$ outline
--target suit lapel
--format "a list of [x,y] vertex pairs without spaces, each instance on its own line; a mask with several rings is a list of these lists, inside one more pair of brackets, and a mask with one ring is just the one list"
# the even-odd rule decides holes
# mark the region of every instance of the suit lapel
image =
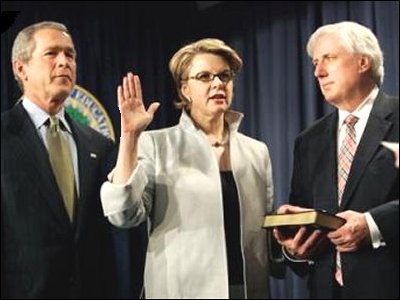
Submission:
[[[337,183],[336,157],[337,113],[334,113],[326,120],[327,124],[324,131],[318,136],[316,141],[312,148],[314,148],[314,152],[317,153],[316,158],[317,163],[315,167],[316,169],[313,187],[313,196],[314,200],[313,207],[327,210],[332,213],[336,213],[338,207],[337,204]],[[326,143],[323,142],[325,139]]]
[[45,201],[48,206],[62,226],[69,226],[68,216],[64,207],[64,204],[49,162],[48,153],[46,148],[38,134],[36,129],[29,116],[21,104],[20,104],[15,107],[15,134],[19,137],[16,139],[20,144],[18,147],[22,152],[24,156],[28,158],[27,161],[30,164],[25,167],[31,170],[28,171],[33,175],[31,179],[38,182],[35,184],[43,196],[41,201]]
[[90,192],[92,188],[91,176],[96,175],[93,170],[93,164],[91,164],[92,157],[90,152],[91,146],[91,136],[83,132],[76,123],[69,118],[67,118],[71,127],[76,145],[78,154],[78,167],[80,176],[79,177],[79,184],[80,190],[76,205],[75,232],[75,239],[78,239],[83,225],[85,220],[89,216],[85,216],[86,212],[90,214],[95,212],[88,211],[87,205],[89,205],[88,201],[90,197]]
[[379,94],[378,98],[375,101],[374,106],[369,117],[365,130],[361,139],[354,158],[346,186],[345,188],[341,205],[342,209],[346,207],[350,201],[353,194],[366,168],[373,159],[374,155],[377,151],[381,141],[382,141],[393,124],[386,119],[392,112],[386,109],[383,95]]

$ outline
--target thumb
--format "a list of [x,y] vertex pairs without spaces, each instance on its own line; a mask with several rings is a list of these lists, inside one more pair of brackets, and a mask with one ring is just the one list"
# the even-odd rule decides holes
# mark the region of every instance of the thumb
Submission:
[[153,118],[153,116],[154,114],[157,110],[160,105],[160,103],[158,102],[153,102],[149,107],[147,111]]

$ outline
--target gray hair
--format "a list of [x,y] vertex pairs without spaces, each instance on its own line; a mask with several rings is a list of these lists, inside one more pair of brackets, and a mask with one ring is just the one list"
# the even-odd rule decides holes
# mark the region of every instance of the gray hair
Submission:
[[190,100],[185,97],[181,92],[182,82],[186,80],[188,75],[188,71],[194,58],[197,54],[208,53],[217,55],[225,59],[229,65],[230,69],[236,74],[242,66],[242,60],[235,50],[230,47],[221,40],[213,38],[206,38],[186,45],[181,48],[174,54],[169,63],[169,68],[174,80],[178,92],[179,100],[175,102],[175,106],[179,109],[182,108],[186,108],[190,106]]
[[373,32],[368,28],[355,22],[345,21],[343,22],[335,23],[322,26],[315,31],[311,36],[307,44],[307,50],[308,54],[312,59],[316,40],[321,36],[327,34],[335,34],[340,37],[343,45],[348,52],[358,54],[365,55],[371,58],[372,62],[372,75],[375,82],[379,87],[383,83],[384,73],[383,58],[383,54],[378,41]]
[[[55,22],[51,21],[44,21],[42,22],[33,24],[21,30],[16,37],[13,44],[11,61],[13,63],[18,60],[22,61],[23,63],[27,63],[31,58],[34,50],[36,46],[35,41],[33,37],[36,32],[42,29],[55,29],[70,35],[70,34],[66,26],[60,23]],[[23,92],[23,85],[21,79],[17,75],[13,69],[14,73],[14,77]]]

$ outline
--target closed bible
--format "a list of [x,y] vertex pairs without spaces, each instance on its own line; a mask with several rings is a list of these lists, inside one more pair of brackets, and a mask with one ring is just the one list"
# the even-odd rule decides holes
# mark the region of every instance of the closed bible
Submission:
[[301,226],[310,226],[316,229],[331,230],[335,230],[343,225],[347,221],[340,217],[331,214],[327,212],[316,210],[311,210],[307,211],[295,213],[279,214],[269,215],[265,216],[264,224],[263,228],[284,227],[288,227],[292,229]]

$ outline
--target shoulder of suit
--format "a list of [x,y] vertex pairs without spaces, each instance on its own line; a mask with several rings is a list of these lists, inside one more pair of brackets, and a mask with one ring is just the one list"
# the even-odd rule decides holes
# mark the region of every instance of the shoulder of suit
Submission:
[[335,110],[334,112],[330,113],[315,121],[309,126],[299,134],[297,138],[301,138],[311,136],[315,136],[315,135],[319,136],[325,131],[331,129],[332,124],[336,126],[335,120],[336,114],[337,116],[337,111]]
[[109,144],[114,144],[114,141],[89,126],[81,124],[78,122],[73,120],[69,120],[70,124],[73,126],[76,131],[90,139]]
[[247,144],[247,145],[251,145],[254,147],[259,147],[263,148],[267,147],[267,146],[265,142],[251,137],[240,132],[236,132],[235,135],[238,140]]
[[18,131],[26,117],[28,118],[28,115],[25,111],[26,115],[25,117],[24,114],[24,110],[22,106],[23,105],[17,104],[10,109],[5,111],[1,113],[1,126],[2,136],[3,138],[3,133],[13,132]]

